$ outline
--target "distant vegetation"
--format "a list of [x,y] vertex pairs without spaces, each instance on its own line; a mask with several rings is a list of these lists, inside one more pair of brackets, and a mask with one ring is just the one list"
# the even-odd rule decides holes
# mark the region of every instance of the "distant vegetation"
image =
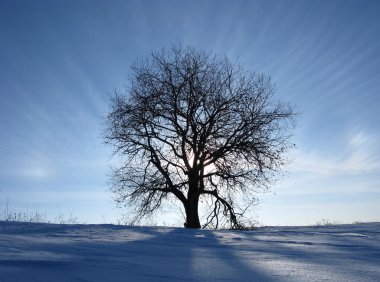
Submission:
[[80,222],[79,218],[70,213],[67,217],[59,211],[57,215],[50,219],[45,212],[41,212],[38,208],[34,208],[33,210],[29,211],[30,210],[24,211],[17,211],[10,207],[10,202],[8,198],[4,205],[0,204],[0,221],[24,222],[37,223],[42,223],[65,224],[80,224],[84,222]]

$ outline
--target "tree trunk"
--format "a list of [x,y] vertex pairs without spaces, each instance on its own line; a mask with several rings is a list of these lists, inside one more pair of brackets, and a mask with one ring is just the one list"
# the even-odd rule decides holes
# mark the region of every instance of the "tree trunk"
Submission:
[[185,206],[186,218],[186,223],[183,225],[187,228],[201,228],[198,211],[198,203],[199,197],[196,197],[192,199],[188,199],[188,200]]
[[189,188],[187,196],[187,200],[186,203],[184,203],[186,215],[186,223],[183,225],[187,228],[199,228],[201,227],[199,218],[198,209],[199,196],[198,191],[198,172],[199,171],[193,170],[189,172]]

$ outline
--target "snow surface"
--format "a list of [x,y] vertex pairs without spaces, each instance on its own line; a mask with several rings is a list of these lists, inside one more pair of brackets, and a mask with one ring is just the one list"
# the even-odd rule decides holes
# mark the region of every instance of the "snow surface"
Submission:
[[230,231],[192,230],[177,228],[153,227],[130,227],[110,225],[62,225],[8,222],[0,222],[0,282],[17,281],[160,281],[380,281],[380,223],[313,227],[264,227],[254,231],[244,232]]

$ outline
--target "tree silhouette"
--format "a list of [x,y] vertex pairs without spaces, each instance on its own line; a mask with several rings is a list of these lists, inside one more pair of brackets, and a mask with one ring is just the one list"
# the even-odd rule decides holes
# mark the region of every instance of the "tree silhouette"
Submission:
[[242,67],[232,63],[227,58],[219,59],[213,55],[191,47],[172,47],[171,49],[153,53],[144,61],[132,65],[129,85],[124,93],[116,92],[112,99],[112,107],[107,120],[106,141],[114,146],[115,152],[121,156],[123,161],[120,167],[114,169],[112,190],[116,195],[119,203],[134,207],[135,220],[139,220],[160,208],[163,202],[174,199],[182,203],[186,217],[185,228],[201,228],[199,212],[200,204],[205,212],[202,226],[216,228],[223,226],[239,229],[244,228],[248,218],[247,212],[256,198],[258,189],[266,189],[275,179],[276,174],[285,162],[284,154],[290,145],[288,141],[293,124],[294,111],[287,105],[274,99],[275,88],[268,77],[248,72]]

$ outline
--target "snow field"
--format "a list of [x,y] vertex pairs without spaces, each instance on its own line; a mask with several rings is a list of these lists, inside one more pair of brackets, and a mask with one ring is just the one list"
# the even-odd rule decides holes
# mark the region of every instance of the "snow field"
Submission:
[[154,227],[130,227],[110,225],[65,225],[7,222],[0,222],[0,282],[31,281],[181,281],[380,281],[380,223],[310,227],[262,227],[255,231],[232,231],[190,230],[178,228]]

